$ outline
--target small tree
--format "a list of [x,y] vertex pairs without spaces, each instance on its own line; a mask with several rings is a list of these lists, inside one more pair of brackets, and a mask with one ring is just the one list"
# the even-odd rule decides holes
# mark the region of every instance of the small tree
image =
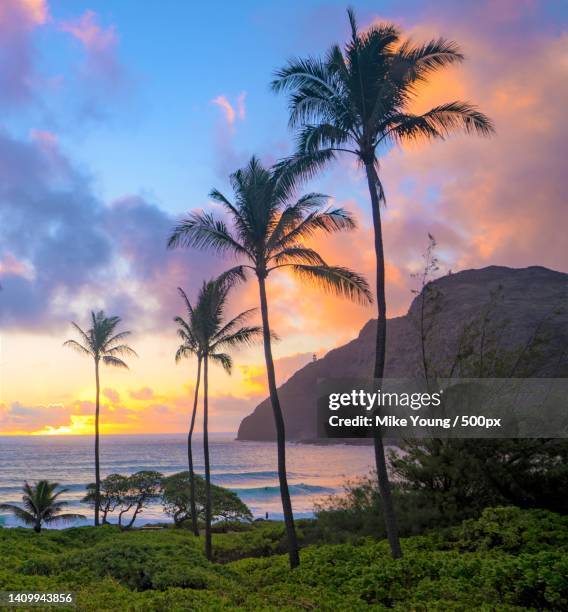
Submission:
[[56,482],[50,482],[46,480],[41,480],[31,487],[26,481],[23,486],[23,508],[12,504],[0,504],[0,510],[8,511],[14,514],[16,518],[28,525],[32,525],[36,533],[40,533],[43,523],[48,524],[58,521],[73,521],[86,518],[82,515],[73,513],[61,513],[62,508],[66,506],[68,502],[58,500],[59,496],[67,491],[67,489],[56,490],[60,484]]
[[[163,489],[162,496],[162,502],[165,513],[173,518],[174,522],[178,527],[186,521],[192,520],[191,492],[188,479],[188,472],[179,472],[163,479],[162,484]],[[249,509],[234,492],[217,485],[211,484],[211,507],[212,520],[236,521],[247,522],[252,520],[252,514]],[[195,490],[195,496],[196,520],[205,520],[206,495],[206,484],[204,478],[194,474]]]
[[[403,454],[390,453],[390,465],[404,491],[419,495],[425,503],[435,511],[440,520],[450,523],[478,514],[486,507],[511,503],[523,507],[544,507],[554,511],[567,512],[568,502],[557,492],[568,487],[568,444],[565,440],[539,439],[433,439],[408,439],[401,444]],[[430,280],[436,264],[434,253],[435,243],[431,237],[425,256],[424,274],[420,276],[422,285],[418,298],[416,316],[425,378],[429,387],[434,387],[437,379],[499,378],[504,379],[529,378],[540,376],[548,370],[547,376],[564,376],[568,367],[565,348],[550,347],[553,331],[547,328],[558,312],[552,311],[536,323],[525,342],[515,346],[504,340],[511,337],[508,320],[498,313],[504,297],[501,285],[491,292],[487,302],[473,319],[464,323],[453,353],[447,354],[434,341],[438,328],[438,316],[443,321],[443,293]]]
[[[101,521],[103,525],[108,523],[107,517],[123,504],[129,488],[129,482],[128,477],[115,473],[108,476],[101,481],[100,500],[100,505]],[[96,501],[96,483],[90,483],[87,487],[87,494],[81,501],[88,504],[94,508]]]
[[212,492],[212,504],[214,520],[219,520],[229,522],[247,522],[251,521],[253,517],[251,512],[247,505],[240,499],[236,493],[226,488],[215,485],[213,485]]
[[[128,491],[123,502],[127,507],[127,509],[135,508],[129,522],[125,528],[130,529],[133,525],[138,515],[153,501],[160,497],[162,488],[162,484],[163,475],[156,471],[143,470],[135,473],[128,478]],[[124,514],[126,510],[120,513]]]
[[418,289],[413,289],[412,293],[417,296],[417,300],[419,301],[417,326],[420,334],[420,341],[421,357],[423,372],[428,387],[430,380],[429,364],[426,349],[427,342],[437,315],[440,309],[440,300],[441,294],[436,285],[431,283],[434,275],[439,269],[438,262],[435,252],[437,244],[434,236],[428,233],[428,246],[423,254],[424,266],[420,273],[414,274],[411,277],[418,279],[420,284]]

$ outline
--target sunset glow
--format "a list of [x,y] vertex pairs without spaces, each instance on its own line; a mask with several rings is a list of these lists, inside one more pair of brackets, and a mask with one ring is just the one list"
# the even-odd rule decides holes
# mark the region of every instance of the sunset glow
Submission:
[[[343,4],[322,9],[312,3],[295,3],[296,8],[258,3],[240,9],[227,5],[224,19],[234,25],[221,45],[209,50],[211,33],[203,24],[216,22],[215,7],[206,7],[196,21],[189,2],[165,3],[140,12],[137,2],[95,3],[48,0],[3,0],[0,9],[1,58],[9,57],[17,68],[0,75],[0,215],[3,225],[0,260],[1,310],[0,435],[85,435],[93,432],[94,384],[92,361],[61,346],[74,333],[70,321],[86,326],[91,308],[119,315],[139,358],[127,358],[129,370],[101,369],[101,433],[161,433],[186,431],[192,399],[195,362],[173,363],[178,341],[172,317],[184,311],[176,289],[181,285],[193,299],[202,280],[214,276],[234,263],[202,251],[166,250],[166,240],[179,214],[209,207],[208,192],[215,187],[227,192],[229,174],[256,152],[269,164],[291,152],[293,144],[286,122],[285,101],[268,90],[272,70],[290,56],[307,56],[347,37]],[[540,265],[568,271],[564,234],[567,227],[565,101],[568,85],[568,35],[557,27],[557,3],[495,1],[475,2],[380,3],[364,1],[357,5],[362,27],[383,18],[396,21],[414,40],[442,36],[461,41],[467,61],[438,75],[421,93],[416,112],[451,99],[473,100],[496,122],[497,135],[490,140],[462,137],[386,150],[381,164],[387,199],[384,216],[389,317],[406,313],[429,231],[439,242],[441,273],[474,267]],[[269,277],[270,322],[281,340],[274,345],[278,380],[283,381],[313,358],[353,338],[376,311],[317,292],[283,273]],[[304,189],[330,194],[332,205],[346,207],[359,221],[355,232],[317,238],[313,243],[329,263],[347,265],[374,280],[374,258],[366,181],[360,168],[346,156]],[[214,366],[211,373],[211,426],[214,431],[233,431],[267,394],[262,346],[236,352],[232,377]],[[251,281],[238,288],[230,307],[233,314],[258,305],[258,287]],[[295,27],[284,40],[278,33],[293,12]],[[303,34],[316,20],[320,25],[314,41]],[[235,48],[243,58],[236,66]]]

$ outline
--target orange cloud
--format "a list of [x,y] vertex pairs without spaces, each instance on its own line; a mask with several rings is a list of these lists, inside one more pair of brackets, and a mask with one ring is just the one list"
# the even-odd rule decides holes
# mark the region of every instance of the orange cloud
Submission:
[[[422,225],[436,236],[448,267],[479,267],[492,264],[516,266],[541,265],[563,270],[568,264],[563,235],[568,219],[565,196],[568,186],[564,164],[567,154],[564,100],[568,97],[568,34],[554,38],[530,41],[522,53],[497,47],[499,42],[476,39],[470,35],[468,46],[471,61],[461,67],[459,80],[455,82],[453,76],[442,84],[428,102],[464,98],[479,101],[481,107],[495,122],[498,134],[490,139],[454,136],[446,141],[394,150],[383,161],[384,179],[390,200],[403,214],[386,229],[389,255],[400,256],[402,239],[408,244],[417,236],[411,227]],[[410,181],[411,187],[403,188]]]
[[42,24],[46,22],[48,17],[48,8],[46,0],[21,0],[22,5],[27,12],[30,16],[33,21],[38,24]]
[[238,120],[244,120],[246,115],[245,100],[246,96],[246,92],[242,92],[236,99],[234,106],[225,95],[220,95],[213,99],[211,102],[221,108],[224,114],[226,122],[229,126],[233,126],[237,118]]
[[233,125],[236,117],[236,113],[235,110],[226,97],[221,95],[212,100],[212,103],[218,105],[224,112],[226,121],[229,125]]

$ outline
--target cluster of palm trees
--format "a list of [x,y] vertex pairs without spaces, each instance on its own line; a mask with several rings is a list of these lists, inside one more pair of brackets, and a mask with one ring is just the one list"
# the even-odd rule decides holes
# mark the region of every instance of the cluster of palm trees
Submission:
[[[408,109],[433,71],[464,60],[456,43],[440,39],[417,45],[402,39],[399,30],[392,24],[379,24],[360,31],[351,8],[348,13],[352,36],[343,49],[335,45],[321,58],[294,59],[276,73],[271,88],[289,94],[290,126],[297,134],[295,154],[266,169],[256,157],[231,175],[232,198],[214,189],[209,196],[223,208],[230,223],[210,212],[191,212],[174,228],[167,247],[191,247],[236,257],[239,263],[218,278],[203,283],[194,306],[180,288],[187,312],[185,317],[176,317],[181,344],[175,360],[190,356],[197,358],[197,375],[188,438],[188,459],[194,534],[198,532],[195,508],[195,488],[191,442],[195,425],[201,379],[203,375],[203,421],[205,476],[207,489],[205,551],[211,557],[210,461],[208,443],[208,366],[211,361],[230,371],[232,362],[227,350],[242,344],[248,344],[262,337],[270,398],[275,422],[279,480],[291,568],[300,562],[286,470],[285,424],[276,384],[267,293],[268,275],[284,268],[322,289],[361,303],[371,303],[372,293],[364,277],[345,267],[328,264],[308,242],[315,234],[353,230],[356,222],[345,209],[327,207],[328,197],[318,193],[296,194],[302,182],[313,177],[342,153],[354,155],[367,176],[373,222],[376,263],[376,297],[378,312],[374,377],[380,380],[384,376],[386,337],[385,265],[380,206],[386,201],[380,170],[379,158],[394,144],[415,139],[441,139],[456,130],[488,136],[493,132],[493,123],[472,104],[456,101],[439,105],[422,114],[413,114]],[[129,332],[114,333],[120,319],[93,312],[91,329],[85,332],[75,324],[83,342],[70,341],[66,344],[94,358],[96,379],[95,449],[96,483],[95,524],[99,523],[99,362],[126,368],[121,356],[135,354],[123,341]],[[231,288],[250,277],[257,279],[262,326],[243,326],[252,311],[248,310],[225,322],[224,313]],[[401,556],[382,439],[378,430],[374,439],[377,476],[392,556]]]
[[[291,203],[297,187],[304,180],[310,179],[342,153],[354,155],[366,174],[371,204],[376,262],[376,293],[378,313],[374,378],[380,380],[384,376],[386,340],[385,264],[380,205],[387,201],[381,180],[379,159],[393,144],[419,139],[442,139],[457,130],[489,136],[494,130],[491,120],[468,102],[454,101],[439,105],[422,114],[411,114],[409,107],[432,73],[446,66],[463,61],[464,57],[455,43],[441,38],[419,45],[402,39],[399,29],[391,24],[373,25],[364,31],[359,31],[353,10],[348,9],[351,37],[344,49],[334,44],[323,58],[294,59],[276,73],[271,88],[289,93],[289,124],[297,133],[296,152],[267,170],[254,156],[247,166],[231,175],[233,202],[215,189],[209,196],[225,209],[232,226],[208,212],[191,213],[176,226],[169,241],[169,247],[181,246],[212,250],[220,254],[231,254],[245,262],[232,270],[240,275],[250,272],[258,282],[268,383],[276,430],[279,478],[291,568],[299,564],[298,548],[286,474],[285,427],[277,390],[272,352],[266,284],[269,273],[286,267],[302,278],[340,295],[363,302],[371,301],[369,287],[363,278],[347,268],[329,265],[306,242],[316,231],[331,232],[353,229],[355,224],[351,216],[343,209],[324,209],[326,197],[321,194],[308,194]],[[382,439],[379,430],[375,430],[374,442],[377,477],[383,505],[387,534],[393,557],[398,558],[402,553],[398,536]]]
[[182,288],[178,288],[187,310],[186,318],[178,316],[174,320],[178,325],[178,335],[182,342],[176,353],[176,362],[183,358],[193,356],[197,359],[197,371],[193,405],[187,443],[190,492],[190,510],[193,534],[199,535],[197,520],[195,475],[193,467],[192,440],[196,418],[202,367],[203,369],[203,436],[205,483],[205,554],[208,559],[212,559],[212,544],[211,531],[212,511],[208,422],[208,367],[210,362],[219,364],[230,374],[232,367],[232,360],[227,351],[234,347],[250,344],[261,334],[261,328],[257,326],[246,326],[241,324],[252,314],[253,310],[247,310],[226,321],[224,315],[230,290],[243,278],[241,270],[231,270],[215,279],[203,282],[196,301],[193,306]]

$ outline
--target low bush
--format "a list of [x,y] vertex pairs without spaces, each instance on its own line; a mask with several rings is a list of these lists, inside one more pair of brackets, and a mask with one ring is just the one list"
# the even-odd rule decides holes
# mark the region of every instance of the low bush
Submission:
[[[79,610],[304,610],[355,611],[368,609],[413,610],[568,610],[568,518],[551,512],[506,507],[486,509],[478,519],[465,521],[461,525],[403,539],[404,558],[392,561],[386,541],[362,536],[341,544],[313,543],[301,549],[301,566],[291,572],[284,551],[284,525],[271,521],[255,523],[246,531],[214,534],[214,550],[220,563],[210,563],[203,557],[201,539],[182,529],[120,531],[115,528],[81,528],[35,534],[31,530],[5,529],[0,532],[0,590],[77,591]],[[298,532],[301,542],[315,542],[318,521],[298,521]]]

